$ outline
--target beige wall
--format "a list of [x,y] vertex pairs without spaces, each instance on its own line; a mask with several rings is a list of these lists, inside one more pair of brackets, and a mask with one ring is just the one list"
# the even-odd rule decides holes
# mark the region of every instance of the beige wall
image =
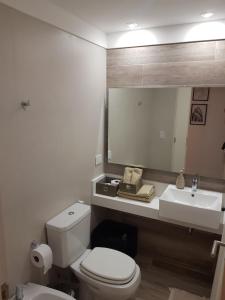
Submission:
[[206,122],[206,126],[198,126],[194,125],[189,127],[188,134],[187,150],[186,163],[186,172],[190,174],[199,174],[210,177],[220,178],[224,178],[225,158],[225,153],[220,149],[225,141],[225,88],[210,88],[209,102],[198,102],[196,103],[208,104],[208,109]]
[[[16,283],[32,280],[40,281],[39,273],[31,267],[29,259],[29,247],[32,240],[45,240],[44,226],[46,221],[78,199],[90,202],[91,188],[90,181],[93,176],[102,172],[102,166],[95,168],[94,160],[96,153],[103,153],[103,117],[104,107],[106,58],[104,49],[68,34],[42,22],[0,5],[0,130],[1,149],[0,154],[0,189],[2,196],[2,211],[4,226],[8,279],[12,291]],[[31,106],[24,112],[20,107],[20,101],[30,99]]]
[[[7,280],[6,274],[5,255],[5,248],[4,235],[3,228],[2,215],[1,198],[1,194],[0,197],[0,285]],[[1,300],[1,296],[0,294],[0,298]]]

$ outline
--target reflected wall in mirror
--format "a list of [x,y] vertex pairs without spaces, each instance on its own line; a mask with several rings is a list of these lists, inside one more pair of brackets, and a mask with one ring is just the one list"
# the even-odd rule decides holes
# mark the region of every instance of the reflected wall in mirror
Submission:
[[183,168],[187,174],[197,174],[208,177],[225,179],[225,152],[222,148],[225,141],[225,87],[213,88],[203,88],[180,87],[176,88],[110,88],[108,92],[108,161],[116,164],[140,166],[146,168],[174,172],[178,172]]

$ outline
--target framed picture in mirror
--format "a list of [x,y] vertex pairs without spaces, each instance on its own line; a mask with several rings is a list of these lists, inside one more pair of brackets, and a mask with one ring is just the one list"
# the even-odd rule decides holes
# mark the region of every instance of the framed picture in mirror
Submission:
[[193,95],[192,100],[195,101],[208,101],[209,97],[209,90],[211,89],[204,87],[197,87],[193,88]]
[[207,104],[192,104],[191,107],[191,114],[190,125],[206,125],[207,111]]

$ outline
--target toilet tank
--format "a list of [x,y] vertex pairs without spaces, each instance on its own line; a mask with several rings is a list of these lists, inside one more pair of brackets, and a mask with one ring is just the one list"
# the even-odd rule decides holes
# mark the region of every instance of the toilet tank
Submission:
[[84,253],[88,246],[90,241],[90,222],[91,210],[90,206],[85,204],[80,203],[76,203],[71,206],[47,222],[46,226],[47,230],[48,243],[51,248],[53,252],[53,264],[59,267],[64,268],[68,267],[71,264],[80,256]]

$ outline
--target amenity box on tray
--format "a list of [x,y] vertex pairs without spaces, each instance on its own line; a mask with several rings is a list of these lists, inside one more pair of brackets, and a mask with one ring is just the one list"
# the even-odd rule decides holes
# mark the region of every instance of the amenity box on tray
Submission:
[[105,177],[96,183],[96,193],[105,195],[114,197],[117,196],[117,192],[119,187],[119,183],[117,186],[111,184],[112,179],[113,180],[117,180],[118,178],[109,177]]

